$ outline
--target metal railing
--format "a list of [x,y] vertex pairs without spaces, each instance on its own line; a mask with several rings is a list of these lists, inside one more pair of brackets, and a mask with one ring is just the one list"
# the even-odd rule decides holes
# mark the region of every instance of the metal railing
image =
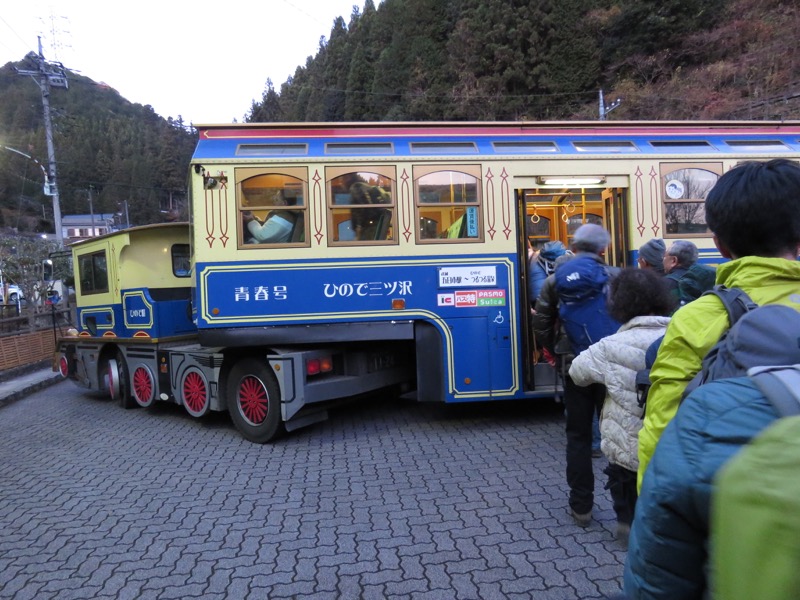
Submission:
[[42,312],[34,313],[25,309],[19,310],[17,305],[16,304],[0,305],[0,336],[25,332],[39,331],[45,329],[52,329],[61,336],[69,327],[73,327],[75,322],[75,307],[62,307],[52,306],[48,307]]

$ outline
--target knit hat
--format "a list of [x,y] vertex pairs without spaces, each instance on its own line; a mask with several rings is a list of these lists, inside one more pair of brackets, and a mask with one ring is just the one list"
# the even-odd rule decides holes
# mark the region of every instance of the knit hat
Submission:
[[598,255],[603,253],[608,246],[611,240],[610,233],[603,227],[594,223],[586,223],[577,228],[573,236],[572,245],[574,250],[580,252],[590,252]]
[[643,259],[655,270],[660,273],[664,273],[663,261],[666,250],[665,242],[660,238],[653,238],[640,247],[639,252],[639,256]]

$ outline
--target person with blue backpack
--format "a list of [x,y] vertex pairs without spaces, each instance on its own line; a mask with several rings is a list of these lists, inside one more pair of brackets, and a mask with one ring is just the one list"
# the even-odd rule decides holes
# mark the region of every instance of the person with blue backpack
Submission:
[[539,295],[547,277],[555,272],[555,261],[561,256],[569,252],[562,242],[558,241],[548,241],[543,246],[530,261],[529,274],[529,298],[534,305]]
[[[768,161],[742,163],[723,174],[709,192],[705,202],[706,220],[720,254],[729,261],[717,266],[716,283],[727,288],[741,288],[756,305],[783,304],[800,312],[800,264],[797,260],[800,243],[800,164],[786,159],[773,159]],[[700,370],[704,357],[730,327],[729,313],[723,301],[714,294],[707,294],[685,305],[676,312],[669,324],[650,373],[651,386],[648,392],[644,423],[639,435],[639,458],[638,485],[640,489],[651,458],[665,428],[675,415],[685,388]]]
[[592,416],[600,411],[605,397],[605,386],[597,383],[582,387],[575,384],[567,373],[571,360],[594,343],[618,330],[621,325],[609,315],[606,305],[610,279],[620,270],[606,265],[603,257],[611,237],[603,227],[595,224],[584,224],[575,231],[571,246],[574,256],[556,267],[554,274],[547,278],[540,294],[533,317],[533,329],[539,346],[547,349],[556,356],[564,377],[564,400],[566,416],[566,472],[569,491],[569,513],[578,526],[585,527],[591,522],[594,499],[594,476],[592,462]]

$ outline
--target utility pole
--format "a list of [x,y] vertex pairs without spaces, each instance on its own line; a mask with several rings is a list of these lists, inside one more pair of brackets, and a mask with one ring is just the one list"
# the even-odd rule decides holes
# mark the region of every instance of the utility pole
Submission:
[[92,188],[93,187],[89,186],[88,191],[88,199],[91,218],[91,232],[90,237],[96,237],[95,222],[93,207]]
[[606,120],[607,114],[611,112],[621,104],[621,99],[618,98],[612,102],[609,106],[605,105],[603,91],[601,88],[599,91],[599,120]]
[[68,83],[63,66],[59,63],[49,63],[45,61],[42,49],[41,36],[38,40],[39,56],[30,53],[28,56],[37,60],[38,70],[15,70],[18,74],[31,76],[37,84],[41,90],[48,157],[49,175],[49,189],[44,193],[53,197],[53,206],[55,233],[59,249],[63,248],[63,237],[62,222],[56,172],[56,165],[52,126],[49,100],[51,87],[62,87],[68,90]]

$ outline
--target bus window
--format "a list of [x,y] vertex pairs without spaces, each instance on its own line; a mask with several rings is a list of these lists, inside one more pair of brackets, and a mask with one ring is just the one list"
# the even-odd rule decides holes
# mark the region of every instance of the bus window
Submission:
[[662,192],[664,211],[665,234],[674,236],[708,235],[708,229],[705,218],[705,199],[708,193],[715,184],[721,173],[721,165],[716,164],[700,167],[685,165],[662,165]]
[[327,169],[328,189],[328,219],[331,245],[345,245],[366,243],[377,244],[396,243],[393,226],[395,211],[394,186],[393,172],[392,168],[372,167],[356,170],[351,167],[337,167]]
[[83,255],[78,257],[78,262],[81,294],[85,295],[108,292],[108,280],[106,254],[104,250],[90,254]]
[[[242,179],[239,184],[238,204],[240,233],[240,247],[258,247],[280,245],[305,245],[306,186],[303,180],[288,174],[278,173],[262,173]],[[242,170],[242,175],[250,174]]]
[[189,244],[175,244],[171,246],[172,269],[173,275],[176,277],[189,277],[191,272],[190,257],[190,249]]
[[476,166],[457,166],[453,169],[445,169],[438,167],[414,167],[417,216],[419,223],[418,240],[422,242],[445,242],[479,240],[481,236],[480,191],[480,168]]
[[552,223],[550,218],[542,216],[535,212],[532,214],[528,214],[526,221],[526,233],[532,247],[537,250],[544,246],[544,244],[552,240]]
[[584,224],[591,223],[606,228],[602,215],[586,212],[585,216],[581,213],[574,214],[568,217],[567,222],[567,236],[568,242],[567,246],[571,246],[575,232],[578,228]]

